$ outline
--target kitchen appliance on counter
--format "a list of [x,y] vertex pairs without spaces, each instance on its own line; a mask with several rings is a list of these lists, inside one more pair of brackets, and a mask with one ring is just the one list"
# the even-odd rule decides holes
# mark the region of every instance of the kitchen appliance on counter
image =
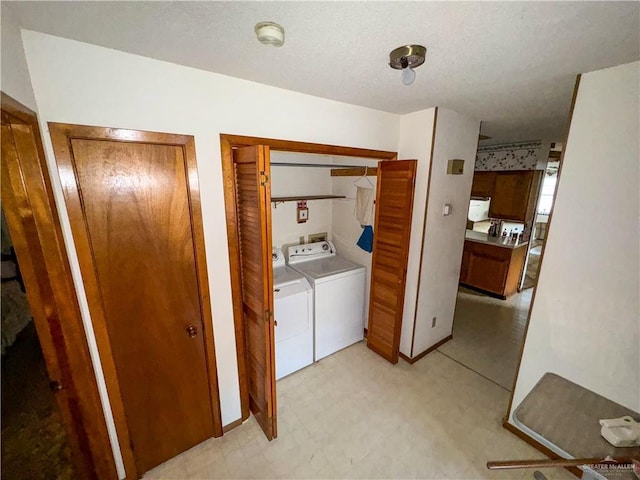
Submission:
[[364,311],[366,276],[366,267],[336,255],[335,245],[328,241],[291,246],[287,248],[287,264],[306,277],[314,288],[315,346],[315,353],[314,357],[316,361],[363,339],[364,327]]

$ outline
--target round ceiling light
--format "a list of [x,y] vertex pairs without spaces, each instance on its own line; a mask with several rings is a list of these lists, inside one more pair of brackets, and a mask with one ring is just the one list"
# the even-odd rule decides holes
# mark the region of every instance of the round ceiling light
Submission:
[[394,49],[390,54],[389,66],[394,69],[401,69],[402,71],[401,80],[404,85],[411,85],[415,79],[415,73],[413,69],[418,67],[424,63],[427,51],[426,47],[419,45],[407,45]]
[[285,36],[284,28],[278,24],[273,22],[261,22],[256,24],[254,28],[258,39],[262,44],[277,47],[281,47],[284,43],[284,34]]

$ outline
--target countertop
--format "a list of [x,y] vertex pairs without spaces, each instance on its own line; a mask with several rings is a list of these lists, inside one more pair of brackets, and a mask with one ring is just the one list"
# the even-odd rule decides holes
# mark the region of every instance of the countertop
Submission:
[[513,241],[505,239],[501,237],[492,237],[487,234],[467,229],[465,235],[465,239],[471,241],[493,245],[504,248],[515,249],[528,245],[528,241]]

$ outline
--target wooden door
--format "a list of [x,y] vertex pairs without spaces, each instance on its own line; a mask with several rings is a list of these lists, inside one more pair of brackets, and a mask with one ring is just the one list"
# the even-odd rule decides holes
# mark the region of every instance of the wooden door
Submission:
[[269,441],[277,436],[277,417],[275,385],[275,345],[273,307],[273,288],[271,218],[269,174],[269,147],[259,145],[238,148],[233,151],[237,213],[237,225],[239,241],[242,294],[242,301],[249,406]]
[[534,174],[534,171],[502,171],[500,172],[495,172],[495,177],[494,190],[491,199],[489,216],[492,218],[526,221],[529,202],[529,196]]
[[372,261],[367,346],[392,363],[397,363],[399,354],[399,346],[403,312],[406,274],[410,238],[415,175],[417,163],[414,159],[401,161],[384,161],[379,163],[378,171],[373,253]]
[[221,434],[211,321],[193,141],[193,137],[93,127],[51,124],[50,128],[93,322],[113,408],[121,447],[130,445],[137,472],[127,472],[127,476],[137,476],[210,437]]
[[2,110],[2,206],[21,271],[29,305],[51,383],[70,446],[77,477],[89,479],[111,479],[116,477],[116,470],[79,308],[45,160],[36,114],[2,92],[1,96]]

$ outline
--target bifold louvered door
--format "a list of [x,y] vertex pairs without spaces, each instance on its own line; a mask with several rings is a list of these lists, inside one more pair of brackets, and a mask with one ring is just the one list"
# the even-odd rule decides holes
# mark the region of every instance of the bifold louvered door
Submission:
[[237,214],[237,223],[240,253],[243,319],[247,368],[247,382],[250,408],[268,439],[277,437],[275,379],[275,354],[273,306],[273,292],[270,187],[269,182],[269,150],[267,146],[258,145],[238,148],[233,151]]
[[399,347],[404,301],[405,284],[411,227],[415,174],[417,164],[416,160],[402,160],[398,161],[383,161],[378,164],[376,210],[371,278],[367,346],[392,363],[398,363]]

